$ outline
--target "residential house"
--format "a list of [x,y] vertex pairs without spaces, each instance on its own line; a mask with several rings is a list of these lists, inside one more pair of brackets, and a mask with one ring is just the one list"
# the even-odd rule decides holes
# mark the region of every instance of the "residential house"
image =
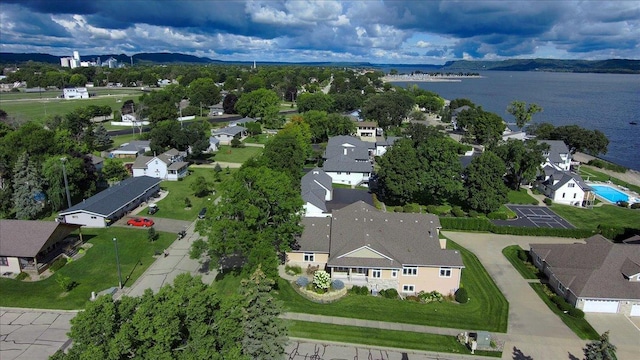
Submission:
[[301,180],[301,193],[304,204],[304,216],[309,217],[321,217],[330,216],[327,206],[327,201],[331,201],[333,197],[332,178],[319,168],[315,168],[303,176]]
[[547,164],[542,170],[542,174],[537,182],[537,188],[546,196],[551,199],[556,203],[582,207],[592,205],[595,199],[595,195],[593,191],[583,180],[580,175],[566,171],[561,171]]
[[145,153],[150,151],[150,141],[146,140],[135,140],[128,143],[122,144],[119,148],[110,152],[110,157],[123,158],[134,158]]
[[243,140],[247,135],[247,128],[240,126],[228,126],[223,128],[214,130],[212,128],[212,136],[218,139],[220,145],[230,145],[232,140],[235,138],[239,140]]
[[452,116],[451,120],[453,127],[454,130],[458,130],[457,119],[458,115],[463,111],[472,109],[471,108],[471,107],[467,105],[463,105],[465,106],[462,106],[452,110]]
[[209,139],[209,146],[206,151],[208,153],[215,152],[219,150],[220,148],[220,140],[217,138],[213,136],[210,136]]
[[89,95],[88,91],[86,87],[82,87],[80,88],[67,88],[63,89],[63,95],[64,99],[88,99]]
[[24,271],[39,274],[47,269],[49,265],[63,253],[66,242],[65,241],[72,232],[78,229],[79,225],[66,224],[50,221],[6,220],[0,219],[0,274],[11,273],[16,274]]
[[394,288],[401,294],[410,295],[422,292],[437,291],[445,295],[454,293],[459,288],[461,272],[464,267],[459,250],[446,250],[446,239],[439,239],[440,222],[437,216],[429,214],[416,214],[381,212],[374,207],[363,202],[358,202],[334,211],[332,217],[319,218],[309,217],[303,218],[304,231],[298,240],[296,250],[287,253],[287,263],[305,268],[317,266],[328,271],[333,279],[340,279],[348,285],[364,285],[376,292],[383,289]]
[[549,145],[549,149],[544,152],[545,162],[541,165],[544,166],[549,165],[559,170],[564,171],[569,171],[571,164],[571,153],[565,143],[561,140],[540,140],[540,143]]
[[176,181],[184,177],[188,174],[188,169],[189,163],[184,161],[183,162],[185,154],[175,149],[171,149],[164,153],[156,156],[146,156],[142,155],[137,157],[132,167],[133,177],[146,176],[150,176],[158,179]]
[[376,142],[377,128],[377,122],[365,121],[360,121],[355,123],[356,127],[356,135],[363,141],[372,142]]
[[585,240],[585,244],[576,243],[572,244],[530,244],[531,254],[535,266],[548,276],[550,285],[555,292],[577,308],[581,309],[585,312],[610,313],[619,313],[629,316],[640,316],[640,244],[631,242],[627,243],[613,243],[600,235],[595,235]]
[[373,168],[371,157],[375,149],[375,143],[365,142],[351,136],[338,136],[330,138],[323,156],[325,160],[322,169],[332,178],[332,182],[355,186],[368,184]]
[[160,179],[146,176],[128,178],[115,185],[110,187],[87,199],[59,213],[59,218],[63,223],[80,225],[88,227],[102,228],[111,224],[121,218],[144,202],[148,201],[151,197],[158,193],[160,189]]
[[232,120],[229,122],[229,126],[231,127],[236,126],[243,126],[248,123],[252,123],[257,121],[256,119],[249,117],[244,117],[244,118],[236,120]]
[[401,139],[401,137],[390,136],[385,138],[385,137],[380,136],[376,138],[375,156],[383,156],[390,147],[399,139]]

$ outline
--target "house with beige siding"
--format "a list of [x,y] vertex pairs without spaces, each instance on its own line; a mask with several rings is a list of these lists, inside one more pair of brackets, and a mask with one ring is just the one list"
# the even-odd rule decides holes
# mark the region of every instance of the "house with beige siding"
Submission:
[[430,214],[389,213],[379,211],[374,207],[361,201],[333,211],[332,217],[318,218],[307,217],[302,220],[304,231],[298,240],[296,249],[287,253],[287,264],[300,265],[304,269],[317,266],[331,274],[332,279],[339,279],[349,286],[357,285],[366,286],[374,292],[385,289],[394,288],[404,295],[410,295],[422,292],[437,291],[445,295],[454,293],[459,288],[461,273],[464,267],[459,250],[446,250],[446,239],[439,239],[440,224],[438,217]]

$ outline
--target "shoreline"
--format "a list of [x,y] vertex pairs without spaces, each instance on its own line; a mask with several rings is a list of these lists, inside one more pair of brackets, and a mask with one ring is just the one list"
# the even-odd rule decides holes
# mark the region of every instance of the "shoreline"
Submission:
[[382,79],[383,82],[460,82],[464,79],[476,79],[483,78],[483,76],[477,75],[442,75],[434,76],[426,74],[420,74],[408,75],[385,75]]

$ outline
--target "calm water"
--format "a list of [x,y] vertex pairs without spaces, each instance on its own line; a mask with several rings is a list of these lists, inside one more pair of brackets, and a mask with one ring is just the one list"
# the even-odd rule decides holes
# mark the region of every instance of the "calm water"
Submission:
[[[610,140],[607,154],[599,156],[605,159],[636,170],[640,170],[640,125],[629,125],[630,120],[640,123],[640,75],[592,74],[538,72],[499,72],[491,71],[480,73],[484,78],[474,79],[465,79],[461,82],[439,83],[414,83],[422,88],[436,92],[446,99],[467,98],[487,111],[493,112],[501,116],[508,122],[514,122],[513,117],[505,111],[508,105],[512,100],[520,100],[542,106],[544,111],[535,115],[532,122],[548,122],[556,126],[575,124],[588,129],[597,129],[603,132]],[[406,88],[406,82],[395,84]],[[402,70],[407,72],[416,69]]]

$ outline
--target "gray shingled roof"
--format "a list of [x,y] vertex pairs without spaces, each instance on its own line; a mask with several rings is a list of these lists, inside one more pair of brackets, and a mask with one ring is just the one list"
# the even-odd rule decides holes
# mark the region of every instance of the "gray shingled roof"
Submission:
[[213,133],[214,137],[216,135],[220,135],[224,134],[225,135],[234,136],[243,132],[247,130],[245,127],[239,126],[229,126],[217,130]]
[[184,166],[188,166],[190,164],[187,162],[178,161],[170,164],[167,169],[170,170],[178,170],[184,167]]
[[[554,190],[557,190],[573,179],[583,191],[588,191],[592,189],[583,181],[580,175],[566,171],[558,171],[554,169],[555,171],[551,172],[549,179],[547,181],[550,188]],[[543,169],[546,175],[548,172],[548,166]],[[554,185],[554,183],[557,179],[557,181]]]
[[[330,159],[337,156],[345,156],[350,159],[355,160],[369,160],[369,147],[375,147],[375,143],[368,143],[351,136],[336,136],[329,138],[324,155],[324,159]],[[352,146],[342,146],[345,144],[348,144]]]
[[44,248],[62,239],[80,227],[79,225],[67,224],[50,221],[7,220],[0,220],[0,256],[23,257],[34,257]]
[[137,157],[132,166],[133,169],[146,169],[147,167],[147,163],[153,159],[153,157],[151,156],[147,156],[141,155]]
[[304,201],[312,204],[324,211],[327,211],[325,197],[326,191],[332,191],[332,180],[330,176],[326,174],[321,168],[315,168],[303,176],[301,180],[301,194]]
[[[459,251],[440,249],[437,229],[441,227],[437,216],[424,214],[388,213],[379,211],[374,207],[363,202],[358,202],[333,212],[331,223],[331,234],[330,255],[328,264],[332,266],[348,266],[391,267],[398,268],[404,265],[464,267]],[[342,256],[348,253],[366,247],[390,259],[357,258]]]
[[385,138],[383,137],[378,137],[376,141],[376,146],[391,146],[398,140],[404,138],[402,137],[393,136],[389,136]]
[[80,211],[88,212],[107,217],[111,215],[124,206],[144,194],[150,189],[157,185],[162,180],[147,176],[141,176],[128,178],[113,186],[65,210],[60,212],[60,216]]
[[329,253],[330,245],[331,221],[330,217],[318,217],[314,218],[303,218],[301,223],[304,227],[304,230],[302,234],[297,240],[299,246],[299,250],[293,250],[297,252],[314,252]]
[[143,152],[147,150],[145,149],[150,147],[150,141],[146,140],[135,140],[125,144],[124,144],[117,149],[115,150],[120,151],[128,151]]
[[212,135],[209,139],[210,144],[214,144],[215,145],[219,144],[219,139],[213,136]]
[[541,140],[538,142],[549,145],[549,152],[548,159],[553,163],[562,163],[565,162],[561,159],[560,154],[567,154],[570,152],[564,141],[560,140]]
[[337,156],[326,160],[323,164],[323,170],[333,172],[364,172],[371,173],[373,170],[373,165],[368,161],[356,161],[346,156]]
[[640,282],[632,282],[625,278],[625,272],[633,271],[632,267],[640,263],[640,245],[634,244],[614,244],[600,235],[596,235],[585,240],[587,244],[530,244],[531,249],[546,262],[554,276],[566,287],[579,298],[632,299],[640,299]]
[[237,120],[230,121],[230,124],[240,125],[252,122],[256,122],[257,120],[253,118],[249,117],[244,117],[244,118]]

